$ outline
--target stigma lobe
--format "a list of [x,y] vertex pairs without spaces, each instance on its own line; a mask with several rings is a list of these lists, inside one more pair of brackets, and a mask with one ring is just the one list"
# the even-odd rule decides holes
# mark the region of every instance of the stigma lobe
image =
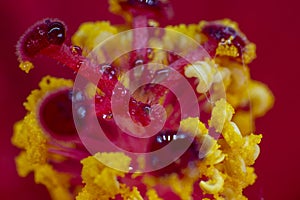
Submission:
[[20,39],[17,46],[17,52],[20,61],[25,61],[29,60],[29,61],[36,55],[51,45],[61,45],[64,43],[66,36],[65,31],[66,33],[66,28],[63,22],[60,21],[55,19],[46,19],[41,21],[40,21],[35,24],[27,30],[23,36]]

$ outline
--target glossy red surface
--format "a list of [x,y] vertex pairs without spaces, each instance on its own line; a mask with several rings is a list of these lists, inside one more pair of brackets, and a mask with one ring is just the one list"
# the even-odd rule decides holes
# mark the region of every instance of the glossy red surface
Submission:
[[[247,1],[231,0],[221,1],[173,0],[175,15],[174,20],[170,21],[171,24],[186,23],[195,23],[201,20],[212,20],[224,18],[230,18],[238,22],[243,32],[248,36],[249,40],[257,44],[257,52],[258,58],[250,64],[252,77],[268,84],[274,93],[276,98],[275,106],[267,115],[257,121],[257,132],[265,134],[261,146],[262,152],[256,164],[256,170],[259,177],[257,183],[246,191],[250,200],[269,199],[273,200],[282,199],[296,200],[300,198],[299,181],[300,177],[299,168],[300,138],[298,128],[300,111],[298,102],[299,94],[298,62],[300,41],[299,4],[297,0],[277,1],[265,0],[267,1],[255,0]],[[26,29],[38,20],[48,17],[58,18],[64,21],[68,26],[69,34],[74,32],[83,21],[104,20],[110,20],[115,23],[121,23],[122,19],[108,13],[106,0],[93,0],[80,2],[72,1],[46,0],[42,1],[34,0],[20,0],[18,1],[0,1],[0,8],[1,29],[0,33],[1,41],[0,55],[1,59],[0,76],[0,83],[2,87],[0,120],[1,124],[0,129],[2,136],[0,146],[1,150],[0,165],[0,199],[49,199],[47,192],[42,186],[34,184],[32,176],[24,179],[17,176],[14,163],[14,157],[19,151],[10,144],[13,123],[23,117],[25,113],[22,104],[32,89],[36,88],[38,83],[42,76],[48,74],[66,77],[72,77],[72,73],[65,67],[57,67],[55,62],[48,59],[37,59],[36,68],[28,75],[18,69],[18,64],[15,52],[15,46],[18,39]]]

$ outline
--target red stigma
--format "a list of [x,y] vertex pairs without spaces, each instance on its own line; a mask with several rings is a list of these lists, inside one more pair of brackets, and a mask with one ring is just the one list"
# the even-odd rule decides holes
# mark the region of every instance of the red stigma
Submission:
[[22,61],[30,60],[44,49],[45,49],[51,45],[61,45],[63,44],[65,40],[65,36],[66,28],[63,22],[53,19],[46,19],[41,21],[40,21],[35,24],[26,31],[19,41],[17,47],[17,53],[19,57],[19,60]]

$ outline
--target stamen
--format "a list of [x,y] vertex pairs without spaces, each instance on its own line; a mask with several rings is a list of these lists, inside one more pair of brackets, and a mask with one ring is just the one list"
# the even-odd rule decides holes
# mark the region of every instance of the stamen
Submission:
[[227,55],[233,57],[237,57],[241,58],[242,54],[245,52],[245,48],[248,43],[249,45],[249,42],[246,37],[233,28],[231,27],[216,23],[209,23],[202,28],[202,33],[204,33],[210,40],[204,45],[207,49],[207,50],[215,55],[217,54],[222,55],[222,54]]

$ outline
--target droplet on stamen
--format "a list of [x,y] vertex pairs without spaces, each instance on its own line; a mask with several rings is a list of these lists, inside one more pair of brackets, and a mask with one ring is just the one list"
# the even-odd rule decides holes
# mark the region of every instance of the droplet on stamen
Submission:
[[[149,151],[155,151],[160,149],[168,145],[173,141],[174,143],[174,149],[173,146],[170,150],[174,152],[169,152],[164,156],[169,156],[173,153],[177,151],[181,151],[180,147],[186,145],[183,145],[192,141],[190,141],[192,138],[193,140],[189,148],[184,152],[180,158],[167,166],[163,168],[153,172],[151,172],[151,174],[161,176],[175,172],[180,174],[180,171],[188,166],[189,164],[198,159],[199,150],[199,146],[200,146],[197,139],[194,139],[189,134],[181,132],[179,132],[171,130],[164,130],[160,132],[157,135],[152,138],[149,144]],[[155,156],[154,156],[150,158],[149,163],[154,168],[156,168],[159,164],[160,163],[157,157]]]
[[144,61],[141,59],[137,59],[134,64],[136,66],[140,66],[144,64]]
[[78,46],[74,46],[76,45],[70,47],[71,49],[72,54],[75,55],[81,56],[82,54],[82,49]]
[[87,113],[86,109],[82,106],[80,106],[77,111],[77,113],[79,117],[79,118],[83,119],[86,115]]
[[53,21],[55,22],[49,22],[48,27],[47,38],[50,44],[59,45],[61,45],[65,40],[65,26],[60,22]]

